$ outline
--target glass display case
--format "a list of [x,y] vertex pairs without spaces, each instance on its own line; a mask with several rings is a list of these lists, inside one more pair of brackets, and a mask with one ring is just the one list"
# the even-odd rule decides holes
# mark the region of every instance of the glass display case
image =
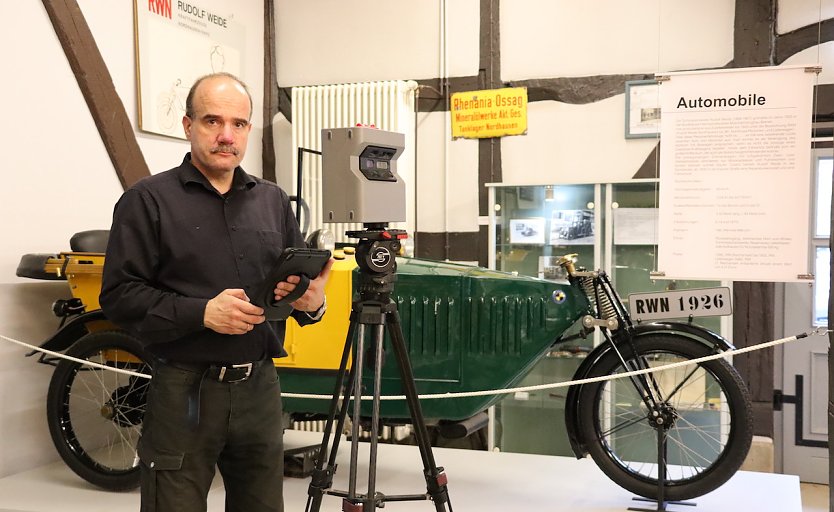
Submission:
[[595,185],[571,185],[563,186],[549,185],[532,187],[503,187],[495,190],[495,269],[526,275],[548,278],[554,278],[554,259],[568,253],[577,253],[580,261],[589,266],[595,261],[595,247],[598,243],[599,219],[596,214],[599,187]]
[[[601,229],[600,206],[601,186],[592,184],[497,187],[490,191],[494,213],[492,226],[495,243],[490,263],[494,269],[547,279],[564,280],[555,260],[566,254],[577,254],[579,263],[591,269],[600,266]],[[572,455],[564,423],[566,387],[511,394],[495,406],[493,416],[494,446],[504,451],[568,456]],[[562,344],[544,357],[521,383],[519,387],[570,380],[578,366],[594,344],[594,337]]]
[[[555,262],[562,254],[578,254],[578,264],[589,269],[607,269],[617,291],[626,304],[630,293],[722,286],[718,281],[686,281],[653,279],[652,273],[657,267],[658,180],[635,180],[625,183],[521,186],[491,185],[489,192],[491,205],[490,234],[493,250],[490,256],[490,268],[547,279],[564,280]],[[554,388],[532,392],[516,393],[505,398],[492,411],[490,445],[503,451],[572,456],[564,424],[565,396],[568,388]],[[537,364],[518,387],[568,381],[587,354],[599,340],[598,332],[595,337],[580,338],[556,347]],[[720,317],[698,317],[691,321],[717,332],[729,330],[729,323]]]

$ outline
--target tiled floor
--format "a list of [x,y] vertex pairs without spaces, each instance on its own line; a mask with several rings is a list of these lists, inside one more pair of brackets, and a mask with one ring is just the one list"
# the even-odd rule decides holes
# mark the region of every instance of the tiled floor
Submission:
[[802,512],[827,512],[830,510],[829,506],[829,486],[816,484],[805,483],[801,483],[800,488],[802,503]]

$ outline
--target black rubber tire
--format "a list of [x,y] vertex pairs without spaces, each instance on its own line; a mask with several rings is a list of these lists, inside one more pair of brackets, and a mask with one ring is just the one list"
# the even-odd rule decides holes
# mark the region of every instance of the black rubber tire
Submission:
[[[62,359],[58,364],[50,382],[47,400],[47,421],[52,439],[59,454],[72,471],[88,482],[107,490],[118,491],[138,488],[140,478],[136,446],[140,433],[149,379],[114,372],[85,365],[78,362]],[[66,351],[66,355],[144,374],[150,374],[150,367],[140,342],[123,331],[112,330],[92,333],[81,338]]]
[[[664,398],[671,406],[675,418],[667,434],[667,462],[670,466],[664,493],[665,501],[678,501],[694,498],[710,492],[725,483],[741,466],[749,450],[752,439],[752,407],[749,393],[737,371],[722,358],[653,374],[656,385],[653,394],[674,392],[674,396]],[[616,483],[630,492],[654,500],[658,499],[657,447],[658,431],[650,423],[648,409],[643,403],[634,384],[626,378],[583,385],[579,397],[579,417],[581,433],[591,456],[603,472]],[[712,350],[704,344],[686,337],[666,334],[640,336],[634,340],[637,352],[654,366],[711,355]],[[611,351],[599,360],[591,370],[589,377],[605,376],[624,372],[617,354]],[[609,428],[616,421],[616,429]]]

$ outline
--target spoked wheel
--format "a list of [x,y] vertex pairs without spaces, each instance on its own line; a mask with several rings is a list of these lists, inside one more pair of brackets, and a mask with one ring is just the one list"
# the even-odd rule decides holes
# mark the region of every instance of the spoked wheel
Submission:
[[[149,379],[116,372],[64,359],[57,366],[50,383],[47,400],[47,418],[51,437],[61,457],[74,472],[90,483],[109,490],[125,490],[139,486],[139,468],[136,447],[140,436]],[[104,365],[110,368],[150,375],[150,369],[140,342],[122,331],[104,331],[85,335],[67,351],[67,355]]]
[[[723,359],[654,372],[646,376],[652,396],[652,405],[648,406],[629,377],[584,385],[579,396],[581,429],[589,452],[602,471],[615,482],[632,493],[652,499],[658,499],[658,435],[665,432],[666,482],[664,500],[684,500],[706,494],[726,482],[739,468],[747,454],[752,440],[752,410],[749,393],[736,370]],[[711,349],[701,343],[682,336],[659,334],[636,338],[633,343],[644,362],[640,367],[656,367],[710,355]],[[611,352],[599,360],[591,370],[591,377],[625,373],[616,353]],[[638,368],[633,357],[626,360],[631,370]]]

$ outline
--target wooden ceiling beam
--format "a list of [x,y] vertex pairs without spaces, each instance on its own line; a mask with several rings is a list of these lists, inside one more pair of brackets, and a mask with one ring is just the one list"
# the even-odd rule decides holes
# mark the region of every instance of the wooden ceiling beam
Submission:
[[104,144],[122,187],[126,189],[140,179],[151,174],[136,139],[135,132],[96,43],[76,0],[42,0],[46,10]]
[[273,120],[279,111],[279,91],[277,81],[275,46],[275,10],[273,0],[264,0],[264,49],[263,104],[262,160],[263,164],[262,177],[276,183],[276,150],[274,142]]

